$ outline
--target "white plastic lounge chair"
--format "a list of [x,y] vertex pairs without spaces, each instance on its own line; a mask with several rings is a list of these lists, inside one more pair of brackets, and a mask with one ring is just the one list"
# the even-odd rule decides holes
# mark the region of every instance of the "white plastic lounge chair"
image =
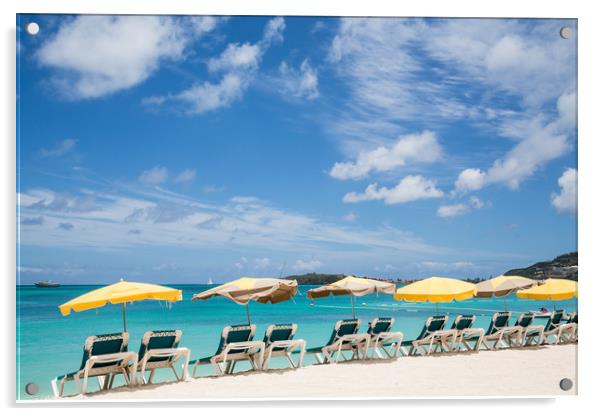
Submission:
[[509,326],[509,321],[511,316],[511,312],[497,312],[494,313],[489,327],[482,338],[482,342],[481,345],[485,347],[485,349],[495,350],[504,347],[509,347],[515,343],[515,340],[520,339],[523,330],[519,327]]
[[372,353],[372,358],[374,358],[374,353],[376,353],[379,358],[384,358],[380,351],[388,358],[394,358],[398,356],[403,338],[403,332],[390,332],[391,329],[394,323],[394,318],[386,317],[380,317],[372,320],[369,324],[367,333],[370,335],[368,348],[373,348]]
[[[177,380],[184,380],[188,378],[187,365],[190,358],[190,350],[187,348],[179,348],[178,346],[181,339],[182,331],[178,330],[157,330],[155,331],[149,331],[144,333],[138,355],[139,359],[136,370],[140,372],[141,377],[144,384],[152,382],[156,369],[161,368],[171,368]],[[181,375],[178,375],[175,366],[182,357],[185,358]],[[145,375],[146,371],[150,371],[150,375],[147,382]]]
[[[476,319],[476,315],[458,315],[452,324],[451,329],[456,331],[454,350],[457,351],[479,351],[483,336],[485,331],[481,328],[473,328],[472,326]],[[474,346],[471,346],[469,341],[474,341]]]
[[[271,358],[277,356],[283,356],[287,358],[291,368],[300,368],[302,364],[305,352],[306,342],[301,339],[293,339],[297,329],[297,324],[280,324],[276,325],[270,325],[267,329],[263,341],[265,345],[265,357],[263,363],[263,369],[268,370]],[[291,356],[293,352],[296,352],[300,355],[296,366]]]
[[223,329],[217,351],[214,355],[190,361],[189,364],[193,364],[193,377],[195,376],[197,367],[204,364],[211,364],[217,375],[232,374],[234,370],[236,363],[242,361],[248,361],[254,370],[259,370],[262,365],[265,345],[262,341],[252,341],[256,328],[255,324],[247,325],[228,326]]
[[578,316],[577,312],[573,312],[575,313],[570,314],[568,318],[565,323],[561,324],[558,330],[558,343],[569,343],[578,341]]
[[543,343],[550,344],[557,344],[559,341],[559,332],[564,316],[564,310],[554,310],[551,315],[548,319],[545,326],[544,331],[544,339]]
[[367,334],[357,334],[361,321],[358,319],[350,319],[348,320],[341,320],[336,323],[329,340],[324,346],[311,348],[307,349],[305,353],[314,354],[315,358],[318,363],[337,363],[341,357],[345,360],[347,360],[342,351],[352,351],[352,355],[351,359],[357,358],[358,359],[367,357],[367,348],[370,336]]
[[[137,362],[137,353],[127,351],[129,337],[128,333],[107,334],[91,336],[86,339],[84,344],[82,362],[78,370],[54,378],[51,382],[53,392],[55,397],[62,397],[65,383],[71,380],[75,381],[77,394],[87,394],[88,377],[96,377],[101,389],[111,389],[115,375],[122,374],[127,384],[131,384],[135,378],[135,366]],[[84,382],[79,382],[82,377]]]
[[544,325],[532,325],[534,317],[534,313],[530,312],[526,313],[522,313],[518,318],[514,326],[521,328],[520,342],[515,346],[526,346],[539,345],[543,342],[544,338]]
[[447,315],[431,316],[426,320],[422,330],[418,337],[414,340],[402,342],[402,346],[410,346],[409,355],[415,355],[419,353],[422,355],[428,355],[433,352],[437,352],[437,347],[442,352],[448,352],[453,350],[455,341],[456,332],[453,330],[445,330],[444,327],[448,319]]

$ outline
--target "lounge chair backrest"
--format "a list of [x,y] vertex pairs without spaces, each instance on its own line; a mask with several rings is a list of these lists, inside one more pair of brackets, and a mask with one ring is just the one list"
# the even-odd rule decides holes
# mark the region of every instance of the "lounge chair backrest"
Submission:
[[394,322],[394,318],[386,317],[379,317],[372,320],[369,324],[367,333],[371,335],[377,335],[383,333],[389,332]]
[[[149,350],[158,349],[168,349],[177,348],[181,339],[182,331],[178,330],[157,330],[153,331],[148,331],[144,333],[138,354],[140,360]],[[151,357],[149,361],[165,361],[170,359],[170,357]]]
[[534,314],[530,312],[526,313],[522,313],[518,318],[515,324],[515,326],[520,326],[524,328],[529,327],[532,323],[534,318]]
[[[87,361],[91,356],[95,356],[118,353],[127,351],[129,339],[129,334],[125,332],[123,333],[117,333],[97,335],[91,336],[87,338],[84,344],[84,348],[81,366],[80,369],[84,369]],[[108,362],[110,363],[95,364],[94,367],[101,367],[114,365],[118,362]]]
[[[215,355],[219,355],[223,351],[227,344],[237,342],[244,342],[251,341],[253,338],[255,333],[256,327],[253,323],[250,325],[242,325],[228,326],[223,329],[222,334],[219,345],[217,351]],[[232,354],[236,351],[231,350]]]
[[578,323],[578,314],[579,313],[575,312],[571,314],[569,318],[569,322],[567,323]]
[[263,341],[268,347],[271,344],[276,341],[287,341],[293,339],[297,329],[297,324],[276,324],[274,325],[270,325],[267,329]]
[[564,315],[564,310],[554,310],[548,320],[545,327],[545,331],[549,331],[554,329],[559,326]]
[[443,329],[447,321],[448,317],[447,315],[440,315],[436,316],[428,317],[421,332],[417,338],[417,340],[422,339],[434,332],[438,331]]
[[358,319],[349,319],[347,320],[341,320],[336,323],[330,338],[326,345],[329,345],[333,343],[339,338],[345,335],[357,334],[361,321]]
[[460,331],[463,330],[470,328],[473,324],[477,316],[473,315],[458,315],[452,324],[451,329],[455,329]]
[[511,312],[496,312],[493,316],[489,327],[485,334],[486,335],[491,335],[495,333],[502,328],[507,327],[511,316]]

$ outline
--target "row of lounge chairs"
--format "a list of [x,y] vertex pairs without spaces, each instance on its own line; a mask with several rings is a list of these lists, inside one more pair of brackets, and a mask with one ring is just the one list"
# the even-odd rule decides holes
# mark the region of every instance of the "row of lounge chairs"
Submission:
[[[460,315],[455,318],[449,329],[444,329],[449,317],[445,315],[429,317],[415,340],[403,340],[403,333],[391,331],[394,323],[394,318],[377,318],[369,322],[367,333],[359,333],[361,321],[357,319],[340,320],[336,323],[329,339],[322,347],[307,348],[304,340],[294,339],[297,329],[297,324],[269,325],[262,341],[254,341],[256,325],[227,326],[223,329],[216,352],[211,356],[190,360],[190,349],[179,347],[182,332],[177,330],[148,331],[143,336],[138,354],[127,351],[129,338],[128,333],[121,333],[92,336],[86,339],[81,365],[78,370],[59,376],[51,381],[55,397],[62,396],[65,382],[74,380],[78,394],[86,394],[88,378],[96,376],[100,389],[110,389],[116,376],[121,374],[128,385],[151,383],[156,370],[160,368],[171,368],[177,380],[189,379],[188,367],[192,365],[192,377],[196,376],[197,368],[203,365],[211,365],[217,375],[232,374],[238,362],[248,361],[254,370],[267,370],[273,357],[285,357],[292,368],[301,368],[305,354],[313,355],[319,364],[336,363],[342,360],[376,358],[395,358],[401,355],[426,355],[436,352],[478,351],[483,348],[490,350],[537,345],[577,342],[577,313],[565,317],[563,310],[553,311],[545,325],[533,325],[534,313],[522,313],[514,324],[510,325],[511,312],[498,312],[494,314],[487,330],[473,327],[476,317],[472,315]],[[176,371],[176,365],[184,357],[181,374]],[[298,354],[298,359],[294,359],[292,354]],[[151,372],[147,381],[146,372]]]

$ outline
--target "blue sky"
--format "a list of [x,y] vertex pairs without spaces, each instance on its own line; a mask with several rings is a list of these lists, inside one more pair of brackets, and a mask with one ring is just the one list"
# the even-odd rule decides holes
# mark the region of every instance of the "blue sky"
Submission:
[[[19,279],[24,284],[48,278],[65,283],[108,283],[123,277],[132,280],[199,283],[229,280],[243,275],[274,276],[315,271],[398,278],[431,276],[484,277],[576,250],[576,81],[576,22],[571,20],[357,19],[282,17],[196,17],[19,15],[18,20],[18,163]],[[31,37],[23,29],[30,20],[40,24],[40,34]],[[569,40],[558,36],[563,25],[574,29]]]

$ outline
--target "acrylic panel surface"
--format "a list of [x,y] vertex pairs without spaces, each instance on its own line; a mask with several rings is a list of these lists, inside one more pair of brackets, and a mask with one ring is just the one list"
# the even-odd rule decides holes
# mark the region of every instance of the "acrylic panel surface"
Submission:
[[[369,348],[368,359],[353,359],[343,365],[317,364],[310,348],[326,345],[336,321],[358,315],[362,335],[375,317],[394,317],[393,332],[402,332],[405,342],[418,338],[428,316],[448,315],[447,331],[458,314],[476,315],[473,327],[488,330],[494,312],[510,310],[512,326],[521,313],[538,312],[532,325],[547,325],[548,317],[540,309],[565,310],[564,319],[577,310],[577,298],[532,300],[511,295],[440,303],[396,301],[389,292],[357,297],[342,296],[308,300],[308,290],[350,275],[387,280],[399,287],[435,275],[477,282],[502,274],[521,275],[543,282],[547,278],[577,279],[577,21],[564,19],[462,19],[282,17],[21,15],[17,16],[17,357],[17,399],[52,399],[51,379],[80,369],[86,337],[123,331],[122,307],[115,304],[61,316],[58,306],[82,294],[120,281],[155,283],[182,290],[182,300],[172,304],[151,300],[127,302],[128,351],[138,352],[145,330],[181,329],[180,348],[189,348],[192,360],[215,354],[224,326],[247,323],[246,308],[225,298],[191,302],[192,295],[243,276],[297,279],[298,293],[290,300],[275,304],[249,303],[249,318],[257,327],[254,340],[262,341],[269,324],[296,323],[308,350],[299,369],[290,369],[286,357],[274,357],[269,370],[253,370],[249,362],[238,363],[233,374],[217,377],[211,364],[201,366],[193,379],[176,383],[170,369],[157,369],[152,386],[124,387],[123,375],[116,376],[111,390],[100,392],[95,379],[89,382],[87,398],[104,400],[173,398],[177,399],[536,395],[576,394],[576,339],[558,346],[552,334],[545,345],[462,352],[437,352],[434,357],[406,356],[382,359]],[[76,383],[68,381],[65,396],[76,394]],[[574,383],[566,392],[558,384],[565,377]]]

